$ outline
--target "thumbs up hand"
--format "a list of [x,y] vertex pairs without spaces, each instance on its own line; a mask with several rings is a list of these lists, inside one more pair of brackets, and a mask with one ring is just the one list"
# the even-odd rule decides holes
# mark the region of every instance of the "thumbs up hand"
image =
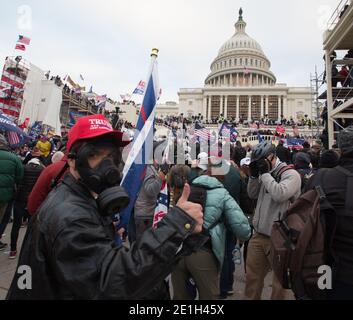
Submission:
[[196,221],[196,227],[194,231],[194,234],[201,233],[203,229],[203,209],[201,205],[199,204],[193,203],[188,201],[191,191],[190,185],[189,184],[185,184],[184,188],[183,193],[177,204],[177,208],[178,207],[184,211],[192,218]]

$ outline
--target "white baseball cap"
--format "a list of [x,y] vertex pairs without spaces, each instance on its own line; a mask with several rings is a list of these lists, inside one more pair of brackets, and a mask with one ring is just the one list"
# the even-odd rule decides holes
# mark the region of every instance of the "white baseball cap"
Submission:
[[208,169],[208,165],[209,159],[208,154],[205,152],[203,152],[198,155],[198,167],[203,170],[204,170],[204,171]]
[[251,159],[249,158],[245,158],[241,160],[240,164],[241,168],[243,166],[249,166],[251,162]]

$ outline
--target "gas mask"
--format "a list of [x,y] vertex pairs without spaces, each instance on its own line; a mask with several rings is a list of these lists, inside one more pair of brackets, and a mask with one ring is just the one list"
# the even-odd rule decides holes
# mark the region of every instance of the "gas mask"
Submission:
[[111,216],[122,209],[127,207],[130,201],[129,197],[125,191],[120,185],[122,178],[121,172],[119,171],[118,166],[119,162],[117,152],[101,161],[97,167],[93,169],[89,166],[88,159],[98,151],[102,146],[91,144],[87,144],[80,149],[76,158],[76,168],[81,177],[81,182],[92,191],[99,195],[97,199],[96,199],[100,212],[102,216]]

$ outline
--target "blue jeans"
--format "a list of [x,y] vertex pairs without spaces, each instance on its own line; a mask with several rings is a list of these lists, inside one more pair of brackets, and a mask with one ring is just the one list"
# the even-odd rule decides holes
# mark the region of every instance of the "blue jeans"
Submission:
[[221,274],[220,281],[220,295],[222,296],[226,296],[228,291],[233,291],[234,279],[235,265],[233,261],[233,251],[235,248],[235,238],[232,232],[231,232],[227,230],[226,239],[225,257]]

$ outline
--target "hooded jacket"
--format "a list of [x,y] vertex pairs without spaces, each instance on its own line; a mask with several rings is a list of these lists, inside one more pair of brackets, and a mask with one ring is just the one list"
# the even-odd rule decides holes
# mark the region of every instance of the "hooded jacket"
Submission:
[[212,244],[212,249],[221,267],[224,261],[226,237],[226,225],[228,230],[232,231],[237,238],[244,241],[248,240],[251,234],[251,229],[248,220],[239,206],[220,181],[213,177],[207,176],[201,176],[193,181],[193,185],[204,186],[207,190],[207,197],[204,215],[204,229],[209,231]]
[[[293,169],[286,171],[279,177],[281,170],[288,165],[284,163],[280,163],[273,173],[267,173],[262,175],[257,179],[250,179],[248,185],[248,193],[250,198],[254,200],[258,200],[253,221],[253,225],[256,232],[268,236],[272,235],[271,234],[273,223],[277,220],[279,220],[289,207],[301,194],[301,178],[298,172]],[[279,182],[276,181],[277,178]]]

